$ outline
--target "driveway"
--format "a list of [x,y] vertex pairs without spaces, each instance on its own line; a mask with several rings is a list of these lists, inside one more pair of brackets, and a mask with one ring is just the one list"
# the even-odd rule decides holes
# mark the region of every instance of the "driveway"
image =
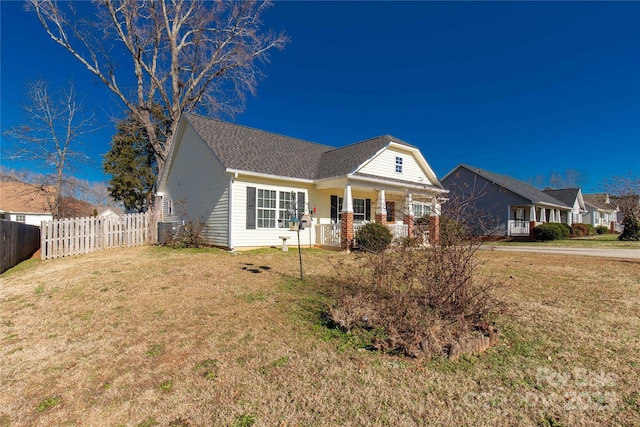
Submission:
[[640,249],[590,248],[555,247],[525,246],[493,246],[490,244],[486,244],[481,247],[487,250],[522,252],[538,253],[553,254],[570,255],[589,256],[617,258],[623,258],[640,259]]

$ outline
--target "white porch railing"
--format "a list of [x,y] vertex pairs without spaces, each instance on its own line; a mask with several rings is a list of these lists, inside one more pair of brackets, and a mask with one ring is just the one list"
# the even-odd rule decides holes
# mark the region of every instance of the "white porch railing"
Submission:
[[388,224],[387,227],[391,231],[392,235],[392,240],[396,241],[395,240],[404,238],[408,237],[408,225],[406,224]]
[[530,221],[513,220],[509,220],[509,235],[514,236],[530,236]]
[[[320,224],[316,226],[316,241],[318,245],[322,246],[337,247],[341,247],[341,223],[335,224]],[[408,225],[404,224],[388,224],[387,227],[391,232],[393,241],[394,240],[405,238],[408,236]],[[365,223],[359,223],[354,225],[354,235],[356,235],[358,231]]]
[[317,244],[321,246],[341,247],[341,227],[339,223],[336,224],[320,224],[316,226],[316,237]]

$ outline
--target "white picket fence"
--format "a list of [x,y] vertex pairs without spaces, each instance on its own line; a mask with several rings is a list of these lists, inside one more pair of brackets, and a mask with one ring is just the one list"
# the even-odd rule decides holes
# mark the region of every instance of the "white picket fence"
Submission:
[[156,222],[151,212],[136,214],[127,214],[120,218],[101,218],[97,217],[71,218],[48,221],[43,221],[41,227],[41,259],[50,259],[67,256],[78,255],[102,250],[143,245],[156,243],[157,237]]

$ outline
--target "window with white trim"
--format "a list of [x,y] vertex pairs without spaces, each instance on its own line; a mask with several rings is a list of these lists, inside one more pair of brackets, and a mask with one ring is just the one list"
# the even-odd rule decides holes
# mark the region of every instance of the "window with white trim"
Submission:
[[414,218],[421,218],[430,215],[431,207],[430,205],[423,203],[417,202],[413,202],[412,205],[412,209],[414,214]]
[[[368,219],[366,216],[366,204],[365,199],[361,199],[353,198],[354,223],[361,223]],[[343,197],[338,197],[338,212],[342,214],[343,202]]]
[[396,173],[402,173],[403,171],[403,158],[401,157],[395,157],[395,169]]
[[259,189],[257,191],[257,228],[276,228],[277,191],[273,190]]
[[17,215],[16,216],[16,222],[25,223],[26,221],[26,216],[24,215],[19,214]]
[[293,203],[292,192],[279,191],[279,205],[278,228],[288,228],[289,226],[288,222],[291,216],[291,211],[294,207]]

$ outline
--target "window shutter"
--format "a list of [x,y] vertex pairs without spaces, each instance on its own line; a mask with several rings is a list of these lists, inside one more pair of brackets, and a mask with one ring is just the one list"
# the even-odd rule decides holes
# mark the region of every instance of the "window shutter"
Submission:
[[365,220],[370,221],[371,219],[371,199],[365,199]]
[[305,197],[306,197],[304,192],[298,192],[297,195],[297,209],[300,216],[304,215],[305,204],[306,202]]
[[331,220],[333,223],[337,223],[338,219],[338,196],[332,195],[330,204],[331,208]]
[[246,229],[256,229],[256,187],[247,187],[246,213]]

